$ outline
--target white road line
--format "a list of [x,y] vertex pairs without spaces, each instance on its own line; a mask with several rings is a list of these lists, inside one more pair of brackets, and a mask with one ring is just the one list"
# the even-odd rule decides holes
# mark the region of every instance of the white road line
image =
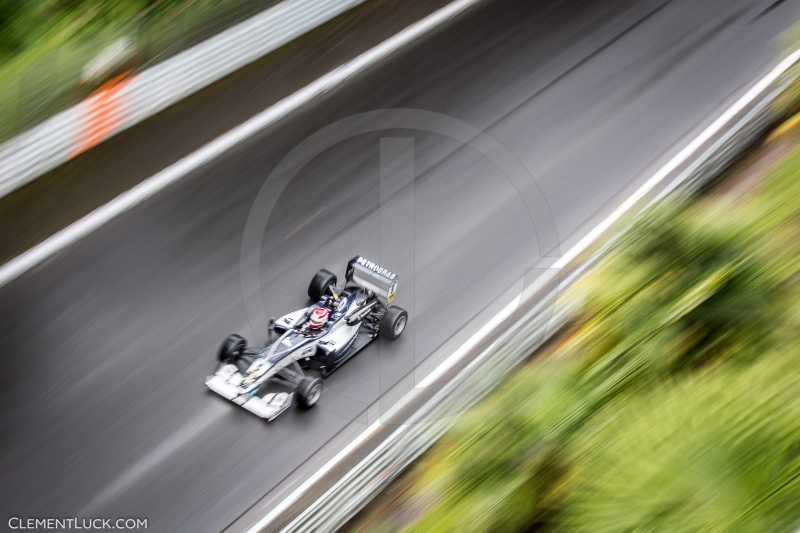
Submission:
[[793,53],[781,62],[750,89],[662,167],[607,217],[589,232],[554,264],[554,268],[559,269],[567,265],[591,245],[601,234],[607,230],[659,183],[681,165],[705,143],[719,132],[734,116],[742,111],[752,100],[776,81],[794,64],[800,60],[800,50]]
[[374,65],[483,0],[457,0],[415,23],[374,47],[328,73],[271,106],[234,128],[107,203],[0,267],[0,287],[8,283],[67,247],[95,231],[116,217],[151,197],[265,128],[274,124],[302,106],[343,84],[351,77]]
[[[565,253],[549,267],[555,270],[561,270],[583,252],[605,232],[662,181],[684,163],[705,143],[720,131],[735,115],[743,110],[746,105],[778,79],[788,68],[800,59],[800,50],[792,54],[780,63],[715,120],[676,155],[654,173],[649,179]],[[522,294],[519,294],[465,343],[428,375],[416,388],[423,388],[428,386],[455,364],[473,346],[481,342],[483,337],[517,308]]]
[[426,388],[435,382],[450,369],[456,365],[466,354],[486,338],[488,334],[513,313],[518,307],[522,297],[522,292],[516,296],[488,321],[474,334],[470,338],[443,361],[432,371],[426,375],[424,379],[414,387],[418,389]]

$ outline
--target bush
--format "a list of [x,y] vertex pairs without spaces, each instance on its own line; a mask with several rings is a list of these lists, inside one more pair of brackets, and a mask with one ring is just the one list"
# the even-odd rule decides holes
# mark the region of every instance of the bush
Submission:
[[720,531],[761,532],[795,531],[800,523],[800,382],[797,378],[797,363],[800,352],[796,349],[790,354],[770,354],[769,358],[742,372],[724,372],[692,379],[625,402],[618,403],[588,424],[575,443],[571,463],[575,465],[562,530],[579,532],[635,531],[704,532]]
[[584,354],[587,379],[598,387],[610,380],[622,387],[637,378],[648,382],[730,360],[747,364],[773,342],[784,321],[784,311],[788,302],[787,277],[771,267],[769,236],[756,234],[747,219],[725,216],[718,212],[692,209],[678,211],[673,208],[661,211],[639,223],[625,238],[611,260],[589,278],[588,314],[591,318],[577,348]]
[[424,517],[413,529],[420,531],[519,531],[533,524],[550,524],[563,496],[559,490],[568,469],[562,454],[568,435],[574,428],[572,421],[582,419],[581,405],[572,376],[561,362],[553,362],[519,374],[497,394],[461,419],[422,467],[423,476],[418,497],[423,498],[432,494],[440,496],[434,511]]

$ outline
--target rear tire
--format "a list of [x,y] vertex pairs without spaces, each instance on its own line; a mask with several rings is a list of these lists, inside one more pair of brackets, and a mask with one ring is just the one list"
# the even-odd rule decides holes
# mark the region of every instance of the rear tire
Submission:
[[235,334],[231,334],[225,339],[220,347],[218,354],[218,358],[220,362],[229,363],[234,363],[242,354],[246,348],[246,339],[239,335]]
[[396,306],[390,306],[381,320],[380,329],[380,335],[389,340],[395,340],[401,336],[406,327],[408,319],[408,313],[403,309]]
[[328,292],[329,288],[336,285],[337,281],[337,276],[331,272],[325,269],[321,269],[315,274],[310,283],[308,289],[308,296],[313,301],[317,301]]
[[295,391],[298,401],[299,408],[305,410],[311,409],[318,401],[321,395],[323,381],[319,378],[303,377],[298,384]]

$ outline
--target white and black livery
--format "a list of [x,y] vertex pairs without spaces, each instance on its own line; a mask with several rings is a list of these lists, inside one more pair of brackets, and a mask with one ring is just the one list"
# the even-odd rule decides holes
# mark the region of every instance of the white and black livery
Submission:
[[295,401],[301,409],[309,409],[317,403],[322,391],[322,380],[378,337],[395,340],[402,334],[408,321],[407,311],[393,305],[398,279],[396,274],[372,261],[359,256],[348,261],[344,287],[338,288],[336,275],[325,269],[318,271],[309,284],[308,295],[313,304],[270,322],[268,342],[263,347],[251,348],[243,337],[233,334],[225,339],[218,352],[219,364],[215,373],[206,379],[206,385],[213,391],[262,418],[271,421],[288,409]]

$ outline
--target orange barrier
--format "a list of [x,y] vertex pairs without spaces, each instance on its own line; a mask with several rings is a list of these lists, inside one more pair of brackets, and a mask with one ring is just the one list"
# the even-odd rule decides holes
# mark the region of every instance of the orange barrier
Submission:
[[85,123],[76,140],[75,148],[71,156],[72,158],[92,148],[118,131],[125,111],[120,93],[129,80],[129,73],[124,73],[109,80],[94,92],[86,101],[86,110]]

